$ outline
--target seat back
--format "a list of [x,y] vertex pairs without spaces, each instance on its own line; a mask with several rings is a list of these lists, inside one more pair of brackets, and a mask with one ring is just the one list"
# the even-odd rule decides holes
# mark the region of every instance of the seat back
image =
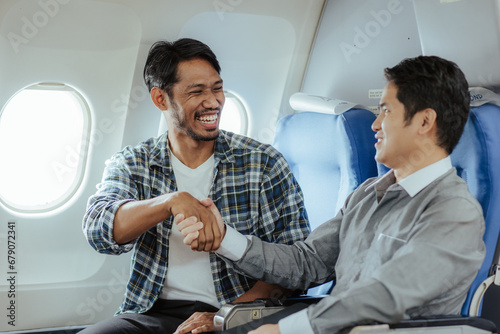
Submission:
[[[377,175],[377,167],[374,159],[375,153],[374,145],[376,141],[371,126],[376,117],[373,113],[364,109],[351,109],[339,115],[314,112],[303,112],[286,116],[279,120],[276,130],[274,145],[285,157],[304,194],[304,203],[308,214],[311,230],[335,216],[350,193],[366,179]],[[308,295],[321,295],[328,294],[333,286],[333,281],[308,290]]]
[[273,145],[284,155],[301,187],[304,194],[304,200],[312,230],[316,227],[335,216],[349,194],[366,179],[377,175],[377,167],[374,159],[375,153],[375,140],[371,125],[375,119],[375,115],[370,111],[362,109],[352,109],[339,115],[313,112],[303,112],[286,116],[280,119],[277,126]]
[[484,239],[486,246],[486,255],[483,263],[475,279],[472,284],[462,311],[462,315],[468,315],[472,296],[482,281],[488,277],[493,261],[497,261],[494,256],[500,230],[500,126],[500,107],[492,104],[485,104],[478,107],[472,107],[462,136],[457,146],[451,154],[452,163],[457,170],[458,175],[462,177],[467,183],[470,191],[481,204],[485,219],[485,230]]

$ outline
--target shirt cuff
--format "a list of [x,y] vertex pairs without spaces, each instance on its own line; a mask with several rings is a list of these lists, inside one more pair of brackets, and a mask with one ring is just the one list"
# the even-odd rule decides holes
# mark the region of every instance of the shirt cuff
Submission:
[[245,252],[247,247],[248,241],[247,237],[243,235],[230,226],[226,224],[226,232],[224,237],[219,248],[216,253],[232,261],[238,261],[242,257]]
[[308,334],[315,334],[310,324],[309,319],[307,313],[307,308],[281,319],[278,323],[281,334],[291,334],[295,333]]

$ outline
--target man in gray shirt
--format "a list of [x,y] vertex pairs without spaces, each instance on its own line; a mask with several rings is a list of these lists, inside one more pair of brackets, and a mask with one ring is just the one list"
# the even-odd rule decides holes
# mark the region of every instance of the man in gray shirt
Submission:
[[[382,177],[369,179],[351,194],[337,216],[315,229],[306,240],[290,246],[265,243],[254,237],[245,237],[224,224],[217,210],[210,200],[203,201],[216,215],[223,239],[217,253],[237,270],[258,279],[292,289],[304,289],[336,278],[336,284],[330,295],[319,302],[280,320],[278,324],[262,326],[249,333],[336,333],[344,328],[372,321],[395,323],[408,318],[441,314],[459,314],[469,288],[484,258],[485,248],[482,238],[484,231],[484,221],[481,206],[469,192],[466,183],[456,174],[449,157],[460,137],[467,119],[470,101],[467,82],[463,73],[454,63],[435,56],[422,56],[404,60],[394,67],[385,69],[387,83],[380,101],[380,113],[372,126],[377,141],[375,159],[392,169]],[[196,238],[203,223],[179,215],[176,221],[185,238],[183,242],[189,246]]]

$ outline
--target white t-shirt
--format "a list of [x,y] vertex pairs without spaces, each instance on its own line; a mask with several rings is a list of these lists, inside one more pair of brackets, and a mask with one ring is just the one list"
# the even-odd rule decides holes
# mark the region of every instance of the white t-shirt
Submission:
[[[169,238],[168,268],[163,290],[159,298],[165,299],[192,300],[204,302],[219,308],[221,306],[216,297],[215,289],[211,270],[211,266],[208,252],[200,252],[192,251],[189,246],[183,244],[183,238],[176,226],[173,226]],[[178,190],[188,192],[194,197],[200,200],[208,197],[214,174],[215,162],[213,155],[201,165],[195,169],[188,168],[171,153],[171,160],[177,184]]]

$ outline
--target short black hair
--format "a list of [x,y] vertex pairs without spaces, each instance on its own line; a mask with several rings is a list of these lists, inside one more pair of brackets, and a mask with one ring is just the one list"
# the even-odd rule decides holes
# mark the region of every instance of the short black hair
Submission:
[[212,50],[205,44],[197,40],[188,38],[183,38],[173,42],[159,41],[153,44],[150,48],[143,73],[144,79],[149,91],[154,87],[158,87],[163,90],[172,98],[172,86],[178,82],[177,69],[180,62],[196,59],[203,59],[209,62],[219,75],[221,70],[218,60]]
[[405,120],[408,125],[416,113],[430,107],[436,111],[437,135],[438,145],[446,150],[450,154],[458,142],[461,136],[468,117],[470,102],[470,97],[467,81],[464,74],[454,62],[435,56],[419,56],[414,58],[407,58],[394,67],[385,69],[385,76],[388,81],[394,83],[397,88],[397,98],[405,106]]

